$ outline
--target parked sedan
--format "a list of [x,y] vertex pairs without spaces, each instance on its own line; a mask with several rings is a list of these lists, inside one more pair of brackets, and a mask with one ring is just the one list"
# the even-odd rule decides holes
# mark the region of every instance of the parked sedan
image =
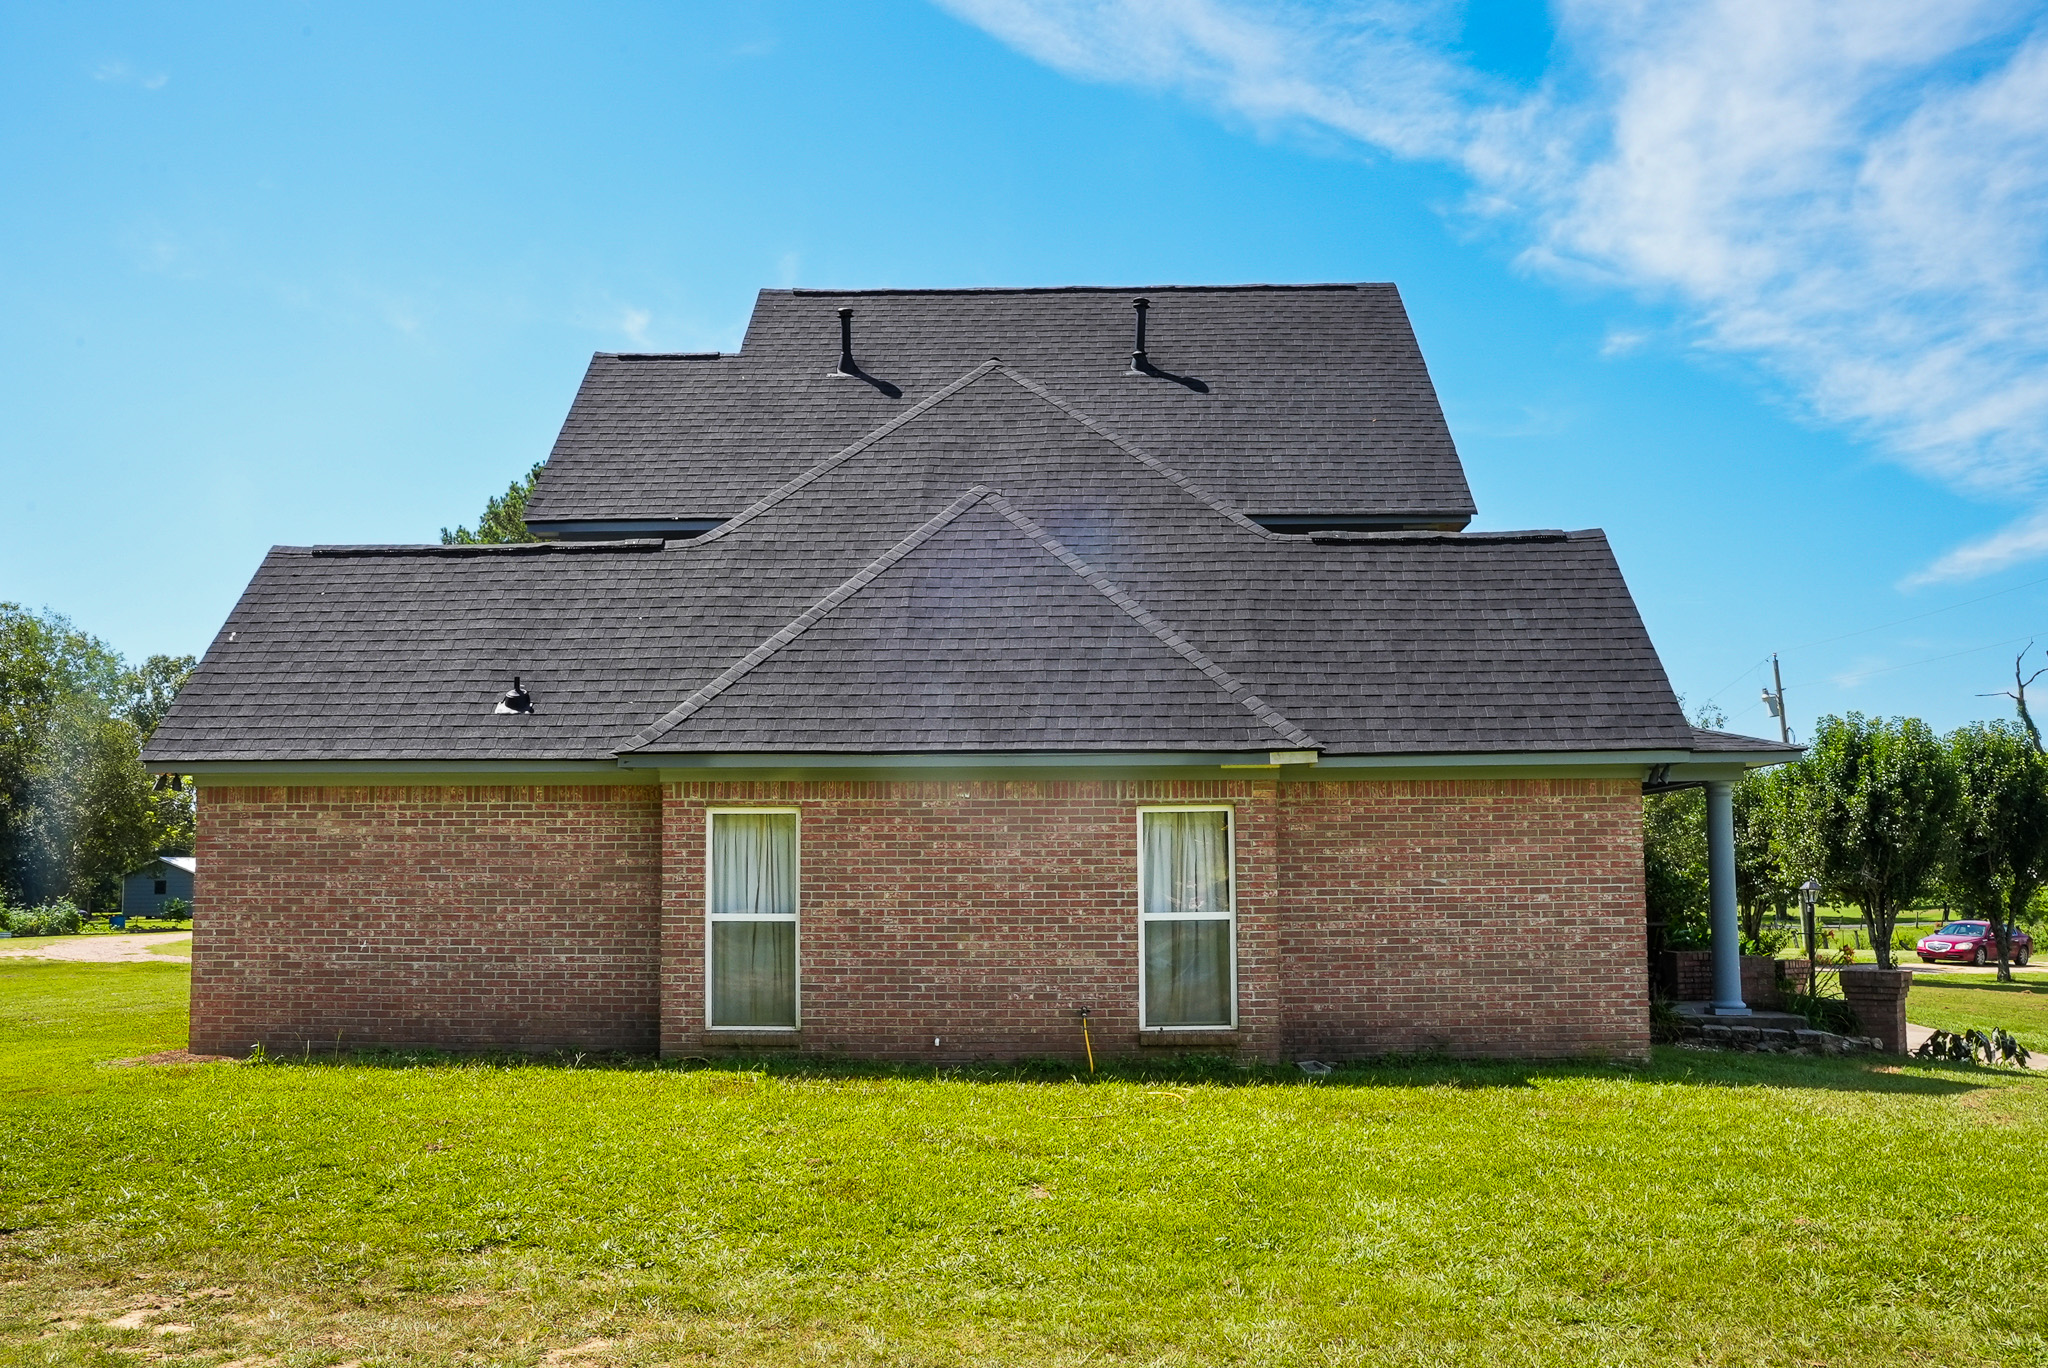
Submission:
[[[1966,962],[1981,966],[1995,961],[1997,954],[1996,942],[1988,923],[1983,921],[1957,921],[1948,924],[1918,942],[1916,949],[1923,962],[1932,963],[1938,961]],[[2032,946],[2031,936],[2015,927],[2011,934],[2011,962],[2022,967],[2030,961]]]

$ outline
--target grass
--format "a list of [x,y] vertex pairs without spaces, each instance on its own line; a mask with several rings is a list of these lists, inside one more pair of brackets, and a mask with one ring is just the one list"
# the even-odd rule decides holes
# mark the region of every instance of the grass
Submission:
[[1916,975],[1907,1001],[1908,1018],[1916,1023],[1949,1031],[2007,1029],[2032,1051],[2048,1051],[2048,973],[2016,971],[2014,983],[1998,984],[1990,970],[1980,974]]
[[[9,1363],[543,1364],[1283,1364],[2015,1363],[2048,1361],[2048,1237],[2036,1214],[2048,1190],[2037,1156],[2048,1137],[2048,1081],[1970,1068],[1661,1051],[1648,1067],[1392,1062],[1309,1083],[1294,1069],[1250,1072],[1215,1063],[1088,1077],[1065,1065],[943,1073],[827,1065],[660,1066],[646,1060],[457,1061],[391,1056],[245,1066],[107,1067],[105,1061],[180,1045],[185,965],[0,962],[0,1163],[0,1360]],[[1998,1184],[1944,1182],[1960,1163],[2001,1175]]]

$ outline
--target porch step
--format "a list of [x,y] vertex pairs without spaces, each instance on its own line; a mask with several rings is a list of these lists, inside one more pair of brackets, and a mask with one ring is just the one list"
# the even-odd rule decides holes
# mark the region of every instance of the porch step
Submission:
[[1770,1010],[1755,1009],[1746,1016],[1720,1016],[1715,1014],[1708,1002],[1681,1002],[1674,1005],[1679,1016],[1705,1024],[1729,1026],[1740,1025],[1772,1030],[1807,1030],[1810,1026],[1805,1018],[1796,1014]]

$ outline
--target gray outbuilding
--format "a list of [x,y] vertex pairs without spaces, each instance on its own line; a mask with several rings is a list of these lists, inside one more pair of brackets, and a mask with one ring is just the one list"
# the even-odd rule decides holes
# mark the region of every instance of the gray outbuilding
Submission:
[[160,856],[149,864],[124,876],[120,911],[128,917],[161,915],[164,904],[172,898],[182,899],[188,910],[192,906],[196,860],[188,856]]

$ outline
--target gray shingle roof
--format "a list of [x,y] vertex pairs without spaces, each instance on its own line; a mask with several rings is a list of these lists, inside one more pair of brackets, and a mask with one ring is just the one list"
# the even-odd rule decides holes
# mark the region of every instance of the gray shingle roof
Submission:
[[[1681,713],[1605,540],[1599,533],[1277,535],[1260,527],[1021,368],[982,365],[902,421],[861,436],[700,540],[501,548],[279,548],[268,558],[150,746],[151,761],[607,758],[618,753],[1280,749],[1310,741],[1330,755],[1692,748],[1696,736]],[[515,673],[537,700],[533,715],[495,715],[492,707]]]
[[[1474,512],[1470,491],[1398,292],[1389,284],[1290,287],[832,292],[762,291],[740,353],[685,356],[598,355],[593,361],[527,508],[532,522],[725,518],[925,398],[976,362],[997,356],[1238,508],[1261,516],[1321,515],[1396,518],[1461,526]],[[853,306],[856,358],[869,380],[838,378],[838,307]],[[1150,374],[1131,374],[1133,298],[1148,297]]]

